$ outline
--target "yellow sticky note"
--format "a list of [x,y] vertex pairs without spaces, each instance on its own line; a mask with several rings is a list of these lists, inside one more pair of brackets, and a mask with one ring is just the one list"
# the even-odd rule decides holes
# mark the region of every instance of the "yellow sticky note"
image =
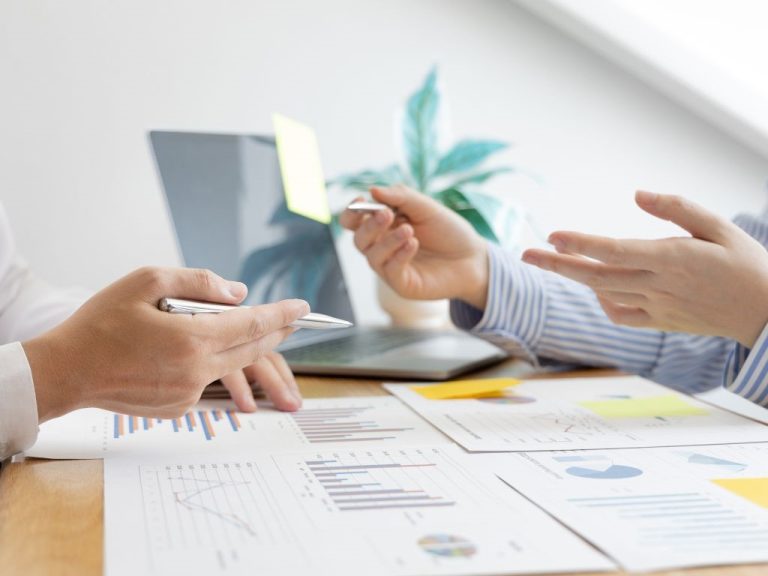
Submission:
[[293,213],[327,224],[331,222],[331,215],[316,135],[312,128],[279,114],[273,114],[273,121],[278,155],[283,185],[288,208]]
[[706,409],[687,402],[682,396],[671,395],[637,398],[625,398],[600,401],[585,401],[578,403],[582,406],[605,418],[643,418],[704,415],[708,413]]
[[454,399],[487,397],[497,393],[507,388],[522,383],[518,380],[509,378],[497,378],[495,379],[488,379],[453,381],[442,384],[410,386],[410,389],[427,399],[433,400]]
[[742,478],[720,479],[712,480],[713,483],[755,504],[764,508],[768,508],[768,478],[764,477],[758,477],[754,478]]

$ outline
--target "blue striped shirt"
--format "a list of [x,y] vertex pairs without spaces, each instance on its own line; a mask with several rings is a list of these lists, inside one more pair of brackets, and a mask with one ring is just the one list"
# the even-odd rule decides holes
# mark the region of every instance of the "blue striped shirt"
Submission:
[[[640,375],[687,393],[697,393],[724,385],[730,390],[759,404],[768,406],[768,326],[751,350],[724,338],[628,327],[613,324],[603,311],[593,291],[579,283],[528,265],[494,245],[489,245],[490,276],[486,310],[482,311],[460,301],[451,301],[451,316],[454,324],[494,343],[516,356],[538,365],[542,359],[559,363],[618,368],[624,371]],[[740,215],[734,222],[768,248],[768,213],[759,217]]]

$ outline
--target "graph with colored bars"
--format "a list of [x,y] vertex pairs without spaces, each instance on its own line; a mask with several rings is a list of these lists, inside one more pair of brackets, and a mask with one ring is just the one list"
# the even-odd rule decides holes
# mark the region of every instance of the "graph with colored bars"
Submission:
[[375,411],[375,406],[365,405],[363,406],[345,406],[322,408],[306,409],[290,414],[293,420],[309,443],[316,444],[342,442],[365,442],[397,439],[399,433],[411,431],[413,427],[391,427],[383,426],[374,419],[367,418],[367,414]]
[[362,453],[352,453],[344,457],[339,456],[305,460],[298,465],[303,474],[313,479],[321,489],[322,500],[328,510],[344,512],[398,509],[451,507],[456,505],[456,500],[446,495],[456,492],[435,482],[442,475],[438,461],[434,459],[438,454],[425,456],[415,451],[410,453],[401,452],[397,457],[381,452],[379,458],[372,458]]
[[223,426],[234,432],[238,432],[242,426],[237,413],[232,410],[211,409],[213,410],[200,410],[188,412],[180,418],[166,419],[130,416],[119,414],[113,414],[113,439],[119,439],[128,435],[137,434],[143,431],[149,431],[156,427],[172,428],[174,433],[191,433],[200,434],[208,441],[212,441],[216,436],[217,427]]

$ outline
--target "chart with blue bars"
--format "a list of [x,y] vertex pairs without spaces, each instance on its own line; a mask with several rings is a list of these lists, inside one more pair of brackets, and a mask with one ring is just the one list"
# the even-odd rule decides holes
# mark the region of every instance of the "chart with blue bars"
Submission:
[[207,442],[215,439],[218,427],[224,427],[233,432],[238,432],[242,427],[238,413],[230,409],[206,409],[186,412],[182,417],[170,419],[151,418],[113,414],[113,439],[119,439],[131,435],[149,431],[157,427],[164,427],[176,433],[189,433],[201,435]]

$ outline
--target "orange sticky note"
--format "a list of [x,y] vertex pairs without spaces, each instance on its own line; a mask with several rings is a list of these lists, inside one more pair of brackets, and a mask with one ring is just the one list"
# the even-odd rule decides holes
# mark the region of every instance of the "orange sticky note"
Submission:
[[520,384],[520,380],[509,378],[497,378],[493,379],[485,379],[453,381],[441,384],[411,386],[410,389],[427,399],[432,400],[457,399],[469,399],[483,397],[487,397],[512,386]]

